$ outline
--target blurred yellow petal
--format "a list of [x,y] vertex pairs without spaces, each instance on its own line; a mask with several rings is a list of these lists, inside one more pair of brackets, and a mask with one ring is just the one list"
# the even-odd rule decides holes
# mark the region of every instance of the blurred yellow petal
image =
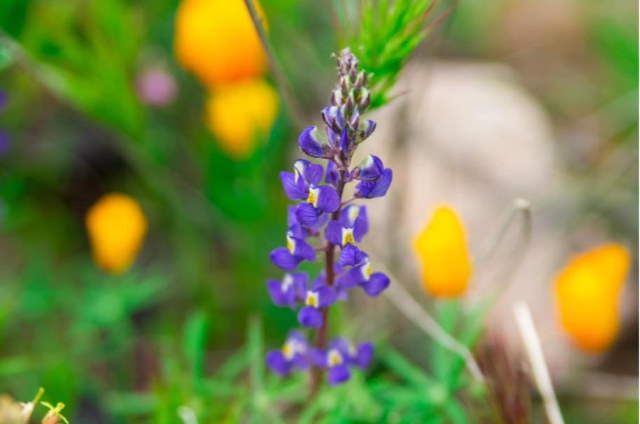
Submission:
[[624,246],[617,244],[606,244],[577,255],[555,277],[555,288],[556,305],[562,326],[577,346],[588,352],[600,352],[608,348],[613,342],[618,334],[620,322],[620,297],[623,285],[626,279],[630,263],[630,254]]
[[236,84],[218,87],[209,96],[206,107],[207,123],[223,150],[236,159],[243,159],[251,155],[256,149],[258,140],[264,139],[270,130],[277,115],[278,103],[278,96],[274,89],[267,83],[261,80],[252,80]]
[[456,212],[448,206],[442,206],[437,208],[426,226],[414,241],[414,249],[419,259],[422,270],[422,280],[424,288],[430,294],[440,297],[456,297],[462,295],[467,289],[472,272],[472,264],[466,238],[466,232],[463,224]]
[[147,224],[145,216],[136,200],[126,195],[117,193],[111,193],[100,198],[89,210],[86,217],[86,224],[95,262],[101,268],[107,272],[116,274],[125,272],[131,266],[137,255],[147,230]]
[[[183,0],[178,8],[176,18],[175,49],[178,61],[187,69],[196,74],[204,84],[210,86],[230,83],[261,76],[265,72],[266,59],[262,46],[243,0]],[[258,10],[265,23],[264,16],[258,4]]]

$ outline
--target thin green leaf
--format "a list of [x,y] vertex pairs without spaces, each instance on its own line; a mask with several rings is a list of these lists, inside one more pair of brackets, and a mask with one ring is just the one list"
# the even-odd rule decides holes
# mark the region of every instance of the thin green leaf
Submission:
[[204,364],[208,324],[208,320],[204,311],[199,311],[192,314],[187,321],[185,325],[183,348],[189,363],[194,380],[198,381],[202,379],[204,374]]

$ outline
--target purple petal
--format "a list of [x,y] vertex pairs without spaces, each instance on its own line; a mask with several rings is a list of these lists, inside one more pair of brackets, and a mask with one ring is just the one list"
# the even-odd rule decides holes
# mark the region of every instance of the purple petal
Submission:
[[366,119],[368,120],[365,120],[363,128],[360,130],[359,134],[359,138],[360,142],[363,141],[369,137],[375,130],[377,125],[375,121],[370,120]]
[[273,371],[282,376],[289,374],[291,370],[291,362],[286,359],[283,353],[279,350],[274,350],[269,352],[266,356],[266,363]]
[[311,290],[316,291],[321,287],[327,286],[326,285],[326,277],[324,273],[325,272],[321,272],[316,278],[313,283],[311,287]]
[[294,282],[293,281],[294,302],[301,302],[304,300],[304,296],[306,292],[309,279],[307,273],[302,272],[298,272],[292,274]]
[[326,367],[326,352],[323,350],[315,348],[310,348],[308,351],[308,355],[311,363],[318,367]]
[[329,144],[320,140],[317,128],[316,126],[312,126],[305,129],[301,134],[298,141],[299,142],[299,146],[303,152],[310,156],[319,158],[327,156],[329,152],[330,148]]
[[368,219],[367,210],[365,206],[361,206],[358,217],[357,217],[353,226],[354,228],[354,236],[357,242],[361,242],[364,237],[368,231]]
[[301,159],[296,161],[293,167],[297,167],[302,170],[302,175],[308,184],[317,185],[323,177],[323,166],[319,164],[315,164],[310,162],[306,160]]
[[329,368],[327,375],[327,379],[330,385],[335,385],[343,383],[349,380],[351,376],[350,370],[346,364],[343,364]]
[[336,280],[336,286],[342,290],[346,290],[362,284],[366,282],[361,267],[354,267],[340,275]]
[[296,243],[293,255],[299,258],[304,259],[310,261],[314,261],[316,257],[315,249],[303,239],[296,239],[295,241]]
[[301,370],[305,370],[310,367],[309,359],[307,355],[296,354],[292,359],[291,362],[292,362],[292,366]]
[[318,309],[310,306],[307,306],[300,309],[298,313],[298,320],[304,327],[318,328],[322,326],[323,320],[322,312]]
[[296,268],[301,261],[302,261],[302,257],[297,257],[291,254],[287,248],[281,247],[273,250],[270,254],[270,259],[274,265],[286,271],[290,271]]
[[340,221],[343,226],[348,227],[353,227],[355,221],[360,213],[359,206],[355,205],[349,205],[342,209],[340,215]]
[[378,157],[374,155],[370,155],[357,166],[360,170],[359,178],[366,180],[375,180],[379,178],[382,174],[384,167],[382,160]]
[[383,272],[377,272],[372,274],[368,281],[362,282],[361,285],[365,292],[370,296],[376,296],[383,292],[390,284],[390,280]]
[[342,239],[342,225],[337,221],[331,220],[327,225],[325,229],[325,236],[326,240],[335,245],[341,245]]
[[336,116],[338,110],[337,106],[328,106],[323,108],[321,112],[321,116],[327,127],[333,129],[337,129]]
[[296,217],[299,223],[305,226],[310,227],[315,227],[318,223],[321,216],[321,211],[314,207],[309,203],[303,203],[298,205],[296,211]]
[[335,164],[332,160],[329,160],[327,164],[326,171],[325,182],[334,186],[336,186],[339,180],[339,173]]
[[333,339],[329,344],[329,350],[334,349],[338,350],[344,358],[349,358],[351,355],[350,349],[351,345],[346,339],[342,337],[338,337]]
[[342,267],[349,266],[354,266],[363,261],[366,256],[359,248],[352,244],[348,244],[347,246],[343,247],[337,262],[338,266]]
[[[299,330],[291,330],[287,337],[287,341],[293,340],[294,341],[306,347],[308,346],[308,343],[306,338],[303,332]],[[303,273],[296,273],[299,274],[305,274]]]
[[348,133],[347,128],[344,128],[341,134],[339,144],[340,148],[343,152],[348,153],[350,148],[350,140],[348,136]]
[[304,238],[309,235],[307,230],[303,227],[296,214],[298,205],[289,205],[287,209],[287,218],[288,232],[295,238]]
[[282,283],[278,280],[269,280],[267,283],[267,288],[270,296],[274,304],[278,306],[293,306],[294,300],[295,292],[291,290],[283,291],[282,287]]
[[357,242],[361,241],[368,230],[368,220],[366,206],[350,205],[341,211],[340,221],[344,227],[351,228],[355,231],[353,233]]
[[294,174],[289,172],[280,172],[280,176],[283,187],[285,192],[287,196],[290,200],[305,200],[308,195],[303,181],[300,179],[296,183]]
[[356,187],[356,197],[373,198],[380,197],[385,195],[391,183],[392,179],[392,170],[387,168],[383,171],[382,175],[378,179],[374,181],[366,180],[362,180]]
[[338,107],[335,113],[335,121],[338,127],[341,129],[345,127],[345,106],[340,106],[342,107]]
[[334,188],[328,185],[318,186],[319,192],[316,207],[320,210],[324,212],[331,213],[337,210],[340,206],[340,199],[338,194]]
[[354,359],[353,358],[353,363],[357,366],[363,369],[367,368],[370,364],[373,357],[374,349],[373,344],[369,342],[365,342],[358,346],[356,355]]
[[318,304],[318,308],[325,308],[330,306],[336,302],[337,295],[336,290],[329,286],[322,286],[317,289],[319,303]]

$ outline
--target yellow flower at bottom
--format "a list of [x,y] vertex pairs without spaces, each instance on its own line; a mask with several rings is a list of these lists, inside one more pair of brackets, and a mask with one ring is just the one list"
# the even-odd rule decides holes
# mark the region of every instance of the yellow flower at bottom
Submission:
[[206,115],[208,126],[217,139],[221,148],[234,158],[239,159],[245,158],[255,151],[257,141],[266,136],[270,130],[276,117],[278,106],[278,96],[274,89],[267,83],[261,80],[252,80],[231,85],[220,86],[211,92],[206,105]]
[[425,290],[435,296],[446,297],[456,297],[461,295],[466,291],[472,272],[472,265],[466,238],[466,232],[463,224],[455,211],[446,205],[437,208],[426,226],[414,241],[414,249],[420,261],[422,270],[422,281]]
[[89,210],[86,217],[86,224],[96,264],[106,272],[117,274],[126,271],[131,265],[135,259],[147,230],[147,224],[145,216],[136,200],[126,195],[118,193],[111,193],[100,198]]
[[617,244],[606,244],[577,255],[556,275],[554,285],[556,305],[562,326],[577,346],[588,352],[600,352],[609,347],[617,335],[620,323],[620,295],[628,272],[630,261],[630,254],[624,246]]

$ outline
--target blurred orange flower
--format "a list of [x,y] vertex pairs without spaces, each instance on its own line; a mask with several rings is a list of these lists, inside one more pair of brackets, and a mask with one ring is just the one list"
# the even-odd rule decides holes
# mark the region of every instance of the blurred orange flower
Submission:
[[414,249],[419,259],[422,270],[422,280],[424,289],[430,294],[440,297],[456,297],[462,295],[467,289],[472,272],[472,264],[466,238],[466,232],[463,224],[456,212],[449,206],[440,206],[436,210],[424,229],[418,235],[414,241]]
[[86,224],[96,264],[106,272],[117,274],[125,272],[131,265],[135,259],[147,230],[147,221],[137,201],[127,195],[118,193],[111,193],[100,198],[89,210],[86,217]]
[[241,159],[248,157],[256,148],[256,143],[268,133],[277,115],[278,103],[278,95],[269,84],[261,80],[252,80],[236,84],[218,87],[211,92],[207,101],[206,109],[207,121],[209,127],[216,137],[222,149],[234,158]]
[[[265,71],[266,57],[250,16],[243,0],[183,0],[178,9],[176,18],[175,49],[178,61],[187,69],[193,72],[204,84],[210,86],[233,83],[243,79],[260,77]],[[266,22],[258,4],[258,11],[262,16],[262,21]]]
[[615,339],[619,330],[620,320],[620,297],[623,285],[626,279],[630,263],[630,254],[624,246],[617,244],[605,244],[575,256],[556,276],[554,285],[556,305],[562,326],[577,346],[588,352],[600,352],[608,348]]

